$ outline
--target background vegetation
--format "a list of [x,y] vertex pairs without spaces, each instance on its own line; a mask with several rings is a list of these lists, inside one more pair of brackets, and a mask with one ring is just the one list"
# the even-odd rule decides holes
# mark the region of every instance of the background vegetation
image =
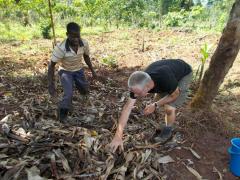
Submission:
[[[53,0],[52,2],[54,17],[54,21],[56,25],[56,33],[57,37],[65,37],[65,26],[68,21],[77,21],[83,28],[83,33],[96,33],[105,32],[113,29],[126,28],[144,28],[153,29],[157,31],[166,28],[173,27],[184,28],[185,30],[206,31],[215,31],[220,32],[223,28],[226,21],[233,1],[231,0],[147,0]],[[0,40],[29,40],[37,38],[51,38],[51,33],[48,6],[48,2],[45,0],[0,0]]]

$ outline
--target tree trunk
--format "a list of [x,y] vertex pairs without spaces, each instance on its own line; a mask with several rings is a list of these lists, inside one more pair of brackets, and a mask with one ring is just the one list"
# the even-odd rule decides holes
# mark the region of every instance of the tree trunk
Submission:
[[51,25],[53,34],[53,41],[54,39],[53,46],[57,45],[56,44],[56,41],[55,30],[53,18],[52,9],[51,0],[48,0],[49,10],[50,17],[51,21]]
[[205,73],[202,81],[200,87],[197,92],[191,103],[191,107],[196,108],[210,108],[212,104],[213,100],[217,94],[218,90],[230,68],[232,67],[233,63],[236,58],[239,51],[240,45],[240,0],[235,0],[235,2],[230,13],[230,16],[226,26],[223,31],[221,39],[215,52],[211,59],[210,64],[208,69]]

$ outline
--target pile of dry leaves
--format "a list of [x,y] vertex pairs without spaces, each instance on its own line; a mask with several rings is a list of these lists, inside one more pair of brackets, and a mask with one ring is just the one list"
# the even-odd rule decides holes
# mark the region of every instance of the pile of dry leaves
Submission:
[[[174,149],[179,149],[184,148],[192,153],[195,158],[200,159],[201,157],[190,147],[184,147],[185,140],[182,133],[176,132],[172,140],[163,145],[151,143],[151,138],[155,132],[154,129],[158,128],[159,124],[156,120],[156,114],[148,117],[141,116],[141,109],[149,101],[149,97],[138,103],[138,109],[134,110],[130,118],[126,131],[124,139],[125,149],[124,153],[113,154],[109,152],[107,144],[110,142],[115,130],[118,117],[124,102],[128,95],[123,89],[112,86],[112,82],[110,78],[104,85],[98,81],[91,87],[93,89],[88,97],[75,96],[73,100],[74,109],[69,120],[69,125],[64,125],[56,121],[56,112],[57,106],[55,102],[49,100],[48,95],[24,97],[25,99],[17,109],[3,118],[0,122],[0,179],[6,180],[11,179],[27,179],[31,180],[56,179],[115,179],[119,180],[128,179],[167,179],[170,173],[168,168],[171,163],[181,163],[194,175],[201,180],[200,174],[192,167],[192,160],[182,161],[178,159],[174,159],[168,154]],[[1,99],[1,103],[14,103],[14,96],[7,96]]]

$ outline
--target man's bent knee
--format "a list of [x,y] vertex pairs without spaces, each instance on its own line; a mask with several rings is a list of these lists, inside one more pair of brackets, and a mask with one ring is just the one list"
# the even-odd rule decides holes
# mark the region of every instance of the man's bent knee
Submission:
[[169,105],[164,105],[164,109],[166,114],[169,115],[173,115],[171,114],[175,113],[176,108]]

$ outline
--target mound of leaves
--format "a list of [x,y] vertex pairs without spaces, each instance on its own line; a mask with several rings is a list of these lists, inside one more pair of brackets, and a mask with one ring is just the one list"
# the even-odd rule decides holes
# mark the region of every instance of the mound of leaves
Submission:
[[[36,179],[38,180],[49,179],[116,179],[120,180],[127,179],[167,179],[170,175],[169,167],[171,163],[181,162],[193,174],[197,177],[201,177],[198,172],[191,167],[191,161],[182,162],[178,159],[173,159],[169,154],[173,149],[182,148],[185,141],[182,133],[176,132],[171,140],[164,145],[156,144],[151,141],[156,129],[159,128],[159,124],[156,120],[160,115],[157,113],[151,116],[145,117],[140,113],[144,106],[149,102],[150,98],[148,97],[139,102],[137,109],[133,110],[132,114],[129,120],[124,139],[125,151],[114,154],[111,153],[108,146],[115,132],[116,124],[123,105],[128,95],[124,90],[113,86],[111,79],[109,79],[103,84],[99,82],[92,85],[92,91],[88,97],[74,96],[73,103],[74,108],[69,118],[69,124],[62,124],[56,120],[57,100],[50,100],[46,94],[38,95],[31,94],[24,99],[16,109],[4,117],[0,122],[0,179],[6,180],[9,179]],[[13,95],[7,95],[1,98],[1,103],[9,105],[19,100]],[[201,158],[191,147],[183,147],[191,151],[196,158]]]

